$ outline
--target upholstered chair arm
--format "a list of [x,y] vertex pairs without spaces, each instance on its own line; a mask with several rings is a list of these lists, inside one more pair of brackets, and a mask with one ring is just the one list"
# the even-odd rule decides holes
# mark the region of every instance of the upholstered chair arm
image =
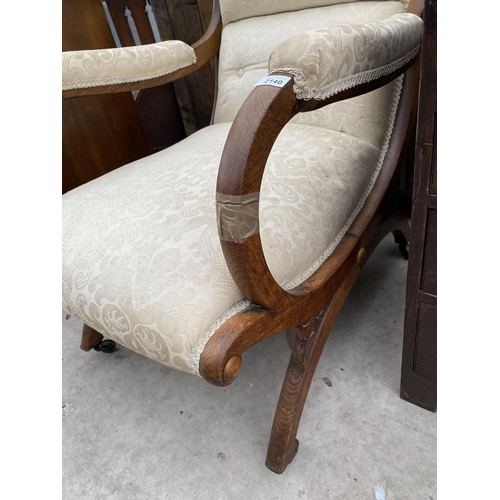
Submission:
[[144,81],[167,75],[181,69],[195,64],[197,59],[193,48],[181,41],[167,41],[146,45],[118,48],[62,52],[62,91],[68,90],[107,86],[111,85]]
[[269,66],[270,73],[280,73],[284,72],[294,75],[294,83],[293,90],[299,100],[324,100],[338,93],[393,73],[416,57],[419,50],[423,29],[423,20],[415,14],[405,13],[391,16],[386,20],[365,24],[338,24],[328,27],[308,31],[288,39],[277,46],[270,57]]
[[[413,14],[400,14],[382,22],[360,25],[339,25],[323,30],[315,30],[288,40],[276,48],[269,62],[270,75],[268,81],[257,85],[239,111],[232,125],[220,163],[217,187],[217,205],[219,234],[225,259],[232,276],[242,293],[252,302],[277,312],[291,307],[309,293],[310,282],[291,290],[284,290],[275,281],[266,263],[259,234],[259,191],[266,163],[275,140],[288,121],[298,113],[317,109],[329,104],[361,95],[379,88],[400,76],[416,61],[423,30],[421,18]],[[416,14],[421,14],[421,9],[415,9]],[[413,5],[422,6],[418,0]]]
[[214,0],[212,16],[209,26],[203,36],[191,46],[181,41],[174,40],[132,47],[62,52],[62,88],[63,98],[75,97],[83,95],[111,93],[144,89],[164,84],[181,78],[205,65],[219,51],[222,28],[220,10],[218,1]]

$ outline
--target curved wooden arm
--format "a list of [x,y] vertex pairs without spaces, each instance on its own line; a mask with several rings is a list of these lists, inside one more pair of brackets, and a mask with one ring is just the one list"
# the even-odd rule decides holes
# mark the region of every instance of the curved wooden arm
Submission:
[[192,46],[195,52],[197,62],[194,64],[163,76],[137,82],[109,85],[78,89],[66,90],[61,93],[63,99],[87,95],[104,94],[145,89],[165,84],[174,81],[187,75],[195,71],[203,66],[219,51],[222,31],[222,25],[219,0],[213,0],[213,5],[212,16],[208,28],[202,37],[196,42]]
[[[284,73],[269,75],[273,77],[287,76],[292,79],[282,88],[270,86],[257,86],[242,105],[231,127],[223,152],[219,169],[217,185],[217,202],[220,209],[221,200],[228,199],[230,204],[238,206],[238,198],[254,194],[257,200],[266,163],[274,143],[279,134],[288,121],[299,112],[311,111],[341,100],[352,98],[372,91],[390,82],[402,74],[418,59],[414,58],[402,67],[390,74],[342,92],[322,101],[314,100],[307,101],[297,100],[293,91],[293,75]],[[301,287],[286,292],[275,280],[267,266],[258,229],[258,208],[254,234],[241,240],[221,236],[231,232],[225,230],[226,220],[220,216],[221,210],[218,209],[219,218],[218,222],[221,246],[230,272],[236,284],[245,297],[254,303],[277,312],[286,309],[302,297],[305,292]]]
[[388,149],[379,176],[362,209],[344,237],[332,254],[317,271],[293,291],[301,293],[297,301],[285,310],[276,313],[254,305],[227,320],[215,333],[206,344],[200,359],[200,374],[211,383],[221,386],[229,385],[237,376],[243,353],[256,343],[274,334],[302,323],[317,315],[322,306],[338,293],[346,297],[350,287],[372,249],[372,242],[384,217],[392,206],[394,193],[391,189],[391,181],[400,161],[409,126],[411,122],[410,117],[418,87],[419,68],[416,63],[408,71],[404,78],[399,104]]
[[[217,181],[217,196],[239,197],[259,192],[265,166],[273,145],[278,135],[287,122],[298,112],[297,101],[293,92],[293,78],[282,88],[270,86],[259,86],[255,88],[240,109],[233,123],[222,154]],[[255,233],[243,242],[221,240],[221,244],[227,264],[235,282],[243,294],[254,303],[278,311],[296,301],[294,294],[283,290],[274,279],[266,263],[259,234]]]

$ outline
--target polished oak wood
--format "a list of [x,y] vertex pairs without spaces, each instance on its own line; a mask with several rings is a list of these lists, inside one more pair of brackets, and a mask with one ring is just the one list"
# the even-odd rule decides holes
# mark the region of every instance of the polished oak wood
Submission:
[[103,335],[98,332],[87,325],[84,324],[83,328],[80,348],[85,351],[89,351],[95,346],[103,339]]

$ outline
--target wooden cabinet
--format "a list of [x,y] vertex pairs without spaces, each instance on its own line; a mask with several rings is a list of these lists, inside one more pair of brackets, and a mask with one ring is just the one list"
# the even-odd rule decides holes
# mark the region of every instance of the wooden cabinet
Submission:
[[437,233],[437,173],[436,150],[437,144],[436,125],[437,121],[436,44],[436,22],[437,0],[427,0],[424,13],[425,33],[422,47],[421,72],[415,145],[412,208],[404,337],[401,384],[400,394],[402,398],[432,411],[436,411],[437,401]]

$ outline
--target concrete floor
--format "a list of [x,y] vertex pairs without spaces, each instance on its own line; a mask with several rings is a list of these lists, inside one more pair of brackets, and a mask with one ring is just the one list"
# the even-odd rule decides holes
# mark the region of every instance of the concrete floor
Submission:
[[[306,499],[379,500],[383,497],[375,493],[374,486],[383,487],[387,500],[436,500],[436,415],[399,399],[399,390],[407,262],[402,259],[390,236],[379,246],[367,264],[346,303],[329,337],[312,383],[298,435],[300,442],[299,452],[284,474],[276,475],[265,469],[264,462],[271,424],[289,354],[284,334],[279,334],[255,346],[244,355],[242,373],[229,388],[215,388],[200,378],[167,368],[121,347],[114,353],[83,352],[79,348],[81,322],[63,315],[63,499],[138,499],[257,500]],[[331,380],[331,388],[323,379]]]

